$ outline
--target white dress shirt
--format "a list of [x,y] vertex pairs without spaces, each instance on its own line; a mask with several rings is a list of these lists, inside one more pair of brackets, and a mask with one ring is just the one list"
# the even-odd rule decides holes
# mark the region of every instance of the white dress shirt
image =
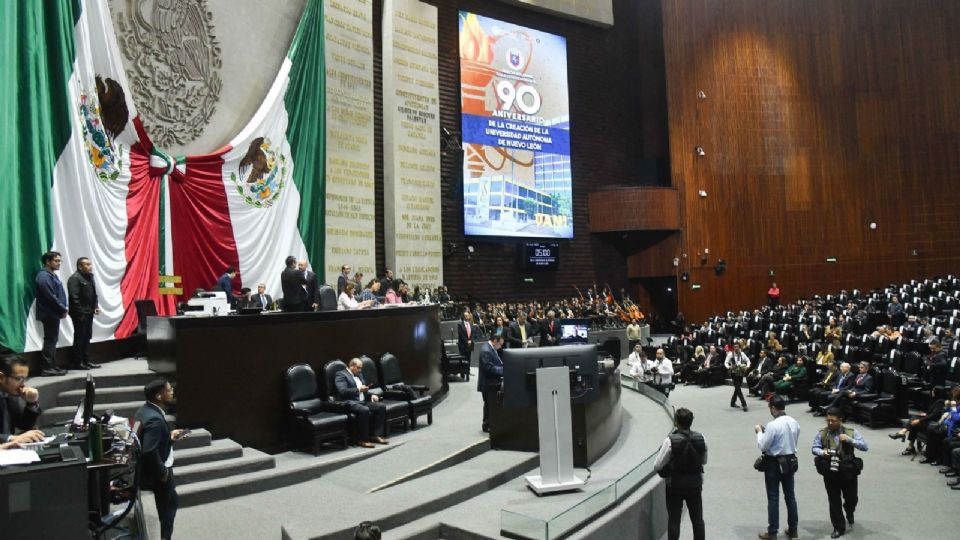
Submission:
[[338,310],[353,310],[358,309],[359,303],[356,299],[351,297],[344,292],[339,295],[338,300]]

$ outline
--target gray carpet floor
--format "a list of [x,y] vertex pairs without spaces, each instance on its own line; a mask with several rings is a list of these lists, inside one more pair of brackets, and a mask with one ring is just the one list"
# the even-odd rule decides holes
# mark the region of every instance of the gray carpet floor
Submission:
[[[748,401],[748,413],[728,406],[732,386],[703,389],[696,387],[680,387],[670,395],[674,407],[688,407],[695,415],[693,428],[703,433],[708,444],[709,454],[703,497],[707,539],[751,539],[766,528],[766,499],[762,474],[753,470],[752,463],[758,455],[753,425],[771,420],[766,404],[752,397]],[[849,424],[859,430],[870,446],[869,451],[860,454],[866,464],[859,480],[859,503],[855,524],[843,538],[876,540],[956,538],[959,520],[955,512],[960,506],[960,491],[953,491],[946,487],[946,480],[935,468],[899,455],[905,445],[886,437],[893,429],[871,429],[855,424]],[[789,405],[787,412],[801,424],[799,456],[800,464],[796,483],[800,537],[805,540],[829,538],[832,528],[829,519],[827,500],[821,476],[816,473],[810,448],[814,436],[825,424],[824,420],[806,413],[806,402]],[[681,538],[692,538],[688,517],[684,515]],[[786,511],[781,497],[781,530],[786,529]]]

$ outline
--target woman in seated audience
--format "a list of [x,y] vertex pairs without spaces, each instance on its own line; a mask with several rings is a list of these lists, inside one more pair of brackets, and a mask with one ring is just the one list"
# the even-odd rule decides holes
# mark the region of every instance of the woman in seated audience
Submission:
[[794,364],[787,369],[782,379],[774,383],[774,389],[776,393],[783,394],[787,394],[797,381],[801,381],[807,378],[806,368],[804,362],[804,357],[798,355]]
[[771,330],[768,334],[767,348],[774,352],[778,353],[782,351],[783,347],[777,338],[777,333]]
[[836,347],[840,347],[842,336],[842,328],[838,324],[836,317],[830,317],[828,325],[824,330],[824,340]]
[[922,430],[926,430],[931,422],[938,422],[944,411],[944,405],[943,392],[941,388],[935,387],[931,390],[932,401],[923,415],[915,416],[908,420],[905,427],[897,432],[892,434],[887,435],[892,439],[907,440],[907,448],[903,450],[902,455],[911,455],[916,454],[915,443],[918,433]]
[[695,377],[694,373],[699,367],[703,365],[706,355],[703,345],[699,345],[695,348],[693,357],[681,366],[680,373],[680,377],[686,386],[693,383]]
[[816,357],[816,364],[819,366],[827,366],[834,363],[835,357],[829,345],[819,351]]
[[354,298],[355,284],[352,282],[347,282],[343,292],[338,296],[338,310],[350,310],[363,309],[371,306],[373,302],[369,300],[361,302],[359,302]]
[[507,328],[507,324],[503,315],[498,315],[488,335],[497,335],[501,336],[506,340]]

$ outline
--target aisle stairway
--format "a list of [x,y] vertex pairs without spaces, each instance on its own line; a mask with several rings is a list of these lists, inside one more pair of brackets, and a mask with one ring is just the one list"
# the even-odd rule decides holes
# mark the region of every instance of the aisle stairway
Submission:
[[[181,508],[236,496],[224,487],[238,482],[245,483],[256,479],[253,473],[263,473],[276,468],[276,462],[273,456],[251,448],[246,448],[229,439],[215,439],[206,429],[193,429],[190,436],[175,443],[175,467]],[[145,361],[123,360],[124,366],[108,365],[102,370],[92,371],[96,384],[95,414],[100,415],[110,409],[116,417],[132,418],[144,402],[143,388],[146,383],[156,378],[156,374],[148,370]],[[62,431],[61,425],[73,418],[78,405],[84,396],[85,372],[72,372],[67,378],[33,379],[40,390],[45,409],[41,417],[41,428],[53,432]],[[248,493],[276,487],[276,482],[256,483],[243,489],[237,489],[236,493]],[[176,415],[166,415],[171,428],[176,425]],[[259,484],[264,484],[261,489],[257,489]]]

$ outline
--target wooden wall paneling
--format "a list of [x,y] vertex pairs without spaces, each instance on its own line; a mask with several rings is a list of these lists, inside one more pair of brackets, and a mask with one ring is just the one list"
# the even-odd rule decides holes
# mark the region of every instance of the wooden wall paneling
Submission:
[[[960,3],[948,0],[909,2],[879,0],[768,2],[761,0],[673,0],[662,5],[672,177],[679,194],[685,270],[703,287],[699,290],[680,284],[680,305],[689,320],[700,320],[716,312],[763,305],[772,269],[787,301],[852,287],[867,288],[918,277],[955,272],[960,262],[960,83],[960,43],[954,30],[960,26]],[[718,257],[727,260],[727,272],[717,277],[712,269]],[[696,251],[711,250],[707,264],[700,264]],[[700,144],[707,155],[697,159],[692,150]],[[708,191],[707,199],[696,196],[699,189]],[[705,91],[707,99],[697,99],[697,90]]]
[[590,232],[594,233],[615,231],[676,230],[680,228],[677,189],[671,188],[632,187],[619,188],[590,192],[588,199]]

